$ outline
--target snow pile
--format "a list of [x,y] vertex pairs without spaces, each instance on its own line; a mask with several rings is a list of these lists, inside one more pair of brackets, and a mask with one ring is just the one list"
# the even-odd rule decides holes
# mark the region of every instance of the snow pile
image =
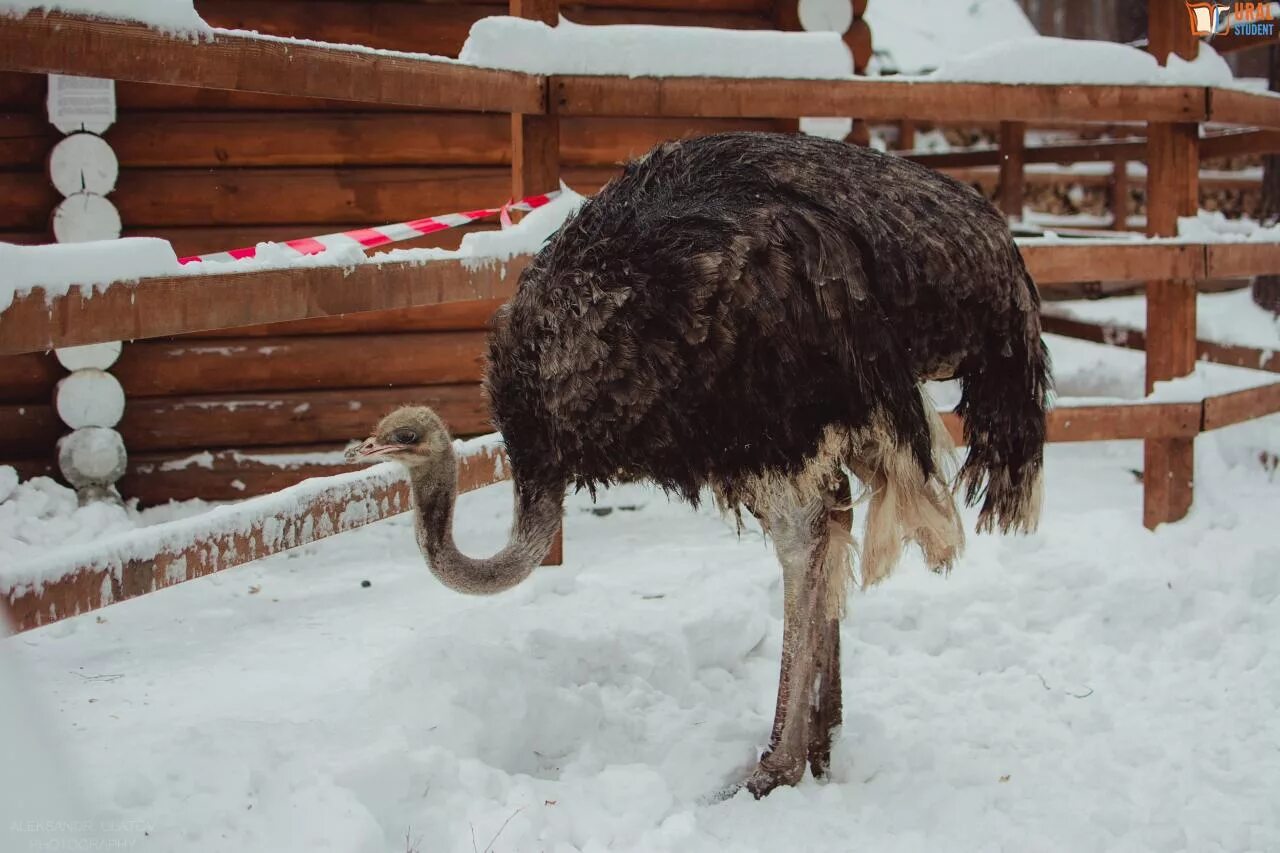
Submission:
[[[908,2],[870,2],[864,17],[872,30],[878,69],[905,74],[918,74],[935,68],[940,64],[970,52],[975,45],[994,46],[1010,40],[1036,36],[1037,32],[1016,0],[912,0]],[[847,0],[818,0],[826,5],[849,7]]]
[[554,28],[540,22],[496,15],[476,21],[458,59],[474,66],[547,74],[616,75],[633,77],[666,76],[765,78],[804,78],[845,79],[852,76],[852,57],[840,37],[833,33],[788,33],[638,25],[582,26],[563,19]]
[[[1197,296],[1197,337],[1202,340],[1223,344],[1243,346],[1260,349],[1265,353],[1280,351],[1280,319],[1255,304],[1248,289],[1222,293],[1204,293]],[[1046,315],[1062,317],[1098,324],[1115,326],[1121,329],[1146,330],[1146,302],[1143,296],[1102,299],[1054,302],[1044,303],[1043,310]]]
[[[746,772],[768,739],[782,632],[780,571],[770,548],[753,530],[740,537],[709,508],[697,513],[649,488],[629,487],[568,500],[566,566],[541,569],[515,591],[479,598],[451,594],[428,575],[407,516],[101,611],[0,643],[27,677],[0,690],[0,703],[36,702],[118,846],[157,851],[549,851],[881,851],[1278,850],[1275,711],[1280,699],[1280,551],[1274,534],[1277,484],[1256,467],[1223,468],[1214,437],[1198,441],[1197,503],[1187,521],[1149,533],[1141,525],[1141,447],[1137,442],[1050,447],[1042,528],[1029,538],[972,535],[965,555],[948,578],[927,573],[914,550],[885,585],[853,597],[843,630],[845,718],[830,781],[712,804],[702,798]],[[488,553],[507,536],[510,488],[498,485],[460,499],[458,537],[463,550]],[[23,786],[30,777],[26,756],[0,765],[0,780]],[[4,823],[0,849],[25,849],[30,838]]]
[[7,578],[12,567],[24,561],[42,557],[62,547],[94,546],[106,537],[135,530],[174,517],[203,511],[208,505],[201,501],[191,501],[171,507],[142,510],[101,501],[79,506],[76,492],[47,477],[37,477],[20,482],[14,468],[0,465],[0,552],[5,555],[4,568],[0,570],[0,580]]
[[210,28],[194,9],[193,0],[34,0],[0,0],[0,13],[24,14],[36,10],[105,19],[140,22],[167,32],[200,33],[210,32]]
[[115,240],[32,246],[22,246],[0,242],[0,269],[5,273],[0,279],[0,310],[6,309],[17,295],[25,294],[38,287],[43,289],[47,298],[65,295],[72,285],[99,288],[115,282],[145,277],[182,274],[182,268],[169,242],[155,238],[126,238]]
[[1199,242],[1280,242],[1280,225],[1265,226],[1255,220],[1248,218],[1229,219],[1220,211],[1199,210],[1195,216],[1178,218],[1178,237]]
[[1152,55],[1143,50],[1118,43],[1034,36],[990,44],[974,52],[948,59],[928,80],[1022,84],[1122,84],[1145,85],[1228,85],[1234,80],[1230,67],[1212,48],[1202,44],[1197,58],[1191,62],[1171,55],[1167,67],[1161,67]]

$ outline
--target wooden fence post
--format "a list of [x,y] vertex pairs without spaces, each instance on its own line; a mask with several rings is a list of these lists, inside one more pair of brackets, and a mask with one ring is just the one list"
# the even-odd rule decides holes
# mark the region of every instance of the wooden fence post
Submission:
[[[544,115],[512,114],[512,198],[518,200],[528,196],[558,189],[560,184],[560,118],[550,110],[551,93],[547,90],[544,94]],[[554,27],[559,21],[559,0],[510,0],[509,11],[512,16],[540,21]],[[543,565],[560,565],[563,561],[563,526],[557,532],[551,550],[543,561]]]
[[[1177,236],[1178,217],[1194,215],[1198,208],[1199,130],[1197,123],[1150,123],[1148,131],[1147,228],[1148,236]],[[1149,394],[1155,382],[1185,376],[1193,371],[1196,359],[1196,289],[1193,282],[1170,280],[1146,283],[1147,326],[1146,389]],[[1144,525],[1149,528],[1184,518],[1192,503],[1194,474],[1194,438],[1152,439],[1144,443]],[[1183,0],[1148,0],[1149,50],[1164,65],[1171,52],[1190,60],[1198,54],[1198,42],[1189,25]]]
[[1001,122],[999,128],[999,150],[1000,154],[999,177],[999,206],[1003,213],[1011,219],[1022,219],[1025,191],[1025,137],[1026,125],[1022,122]]
[[[535,194],[543,193],[558,189],[560,180],[560,158],[559,153],[560,133],[559,118],[548,110],[541,115],[512,114],[512,196],[516,200]],[[559,0],[510,0],[509,10],[512,16],[537,20],[554,27],[559,21]],[[548,91],[543,97],[551,98]]]
[[1129,164],[1126,159],[1118,157],[1112,161],[1112,172],[1108,186],[1108,205],[1113,215],[1112,230],[1123,231],[1128,229],[1128,215],[1129,186],[1127,169]]

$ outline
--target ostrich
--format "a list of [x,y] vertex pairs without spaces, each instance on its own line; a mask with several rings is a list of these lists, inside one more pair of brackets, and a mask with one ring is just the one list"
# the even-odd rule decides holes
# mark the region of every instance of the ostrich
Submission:
[[555,234],[522,274],[516,296],[494,316],[484,383],[495,424],[504,437],[516,495],[511,542],[487,560],[460,554],[452,536],[457,468],[445,424],[428,408],[404,407],[386,416],[355,453],[368,460],[393,459],[408,466],[417,513],[417,539],[431,570],[448,588],[485,595],[519,584],[547,554],[560,521],[565,490],[647,479],[696,506],[705,487],[725,512],[753,514],[773,541],[782,570],[785,603],[782,658],[775,718],[767,750],[743,784],[757,797],[828,769],[833,732],[841,721],[839,629],[855,547],[850,531],[850,471],[864,487],[868,505],[860,557],[861,582],[872,585],[890,574],[906,542],[916,542],[933,570],[947,571],[961,553],[964,535],[948,477],[949,437],[922,388],[923,381],[959,378],[967,458],[955,482],[971,506],[981,500],[978,531],[1031,531],[1038,521],[1049,363],[1040,335],[1039,297],[1003,217],[973,189],[919,165],[871,150],[813,137],[756,133],[728,133],[659,145],[608,184]]

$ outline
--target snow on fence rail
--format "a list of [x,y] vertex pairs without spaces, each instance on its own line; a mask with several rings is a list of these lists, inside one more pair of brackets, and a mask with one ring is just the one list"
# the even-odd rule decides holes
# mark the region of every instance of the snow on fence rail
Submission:
[[710,77],[545,76],[480,68],[442,58],[217,31],[205,41],[165,34],[137,25],[35,13],[19,18],[0,14],[0,65],[10,70],[108,77],[116,79],[400,105],[528,114],[788,118],[816,115],[855,115],[864,119],[953,121],[1208,122],[1280,128],[1280,100],[1264,94],[1205,86],[999,84],[952,82],[923,78],[834,80]]
[[[386,462],[373,468],[307,480],[294,486],[233,505],[217,507],[201,515],[123,533],[91,544],[56,551],[47,557],[8,567],[0,574],[0,602],[6,603],[17,631],[26,630],[291,549],[410,510],[408,483],[398,466]],[[460,492],[470,491],[507,479],[506,454],[493,435],[458,443]]]
[[[460,301],[510,297],[528,256],[518,255],[506,260],[465,259],[407,260],[351,259],[352,266],[288,266],[245,272],[211,272],[203,275],[154,277],[101,285],[74,285],[46,290],[41,286],[16,294],[11,305],[0,311],[0,356],[115,340],[129,340],[368,311]],[[1020,244],[1030,273],[1044,291],[1083,280],[1133,282],[1161,279],[1200,281],[1265,273],[1280,269],[1280,244],[1245,244],[1139,240],[1074,242],[1033,239]]]

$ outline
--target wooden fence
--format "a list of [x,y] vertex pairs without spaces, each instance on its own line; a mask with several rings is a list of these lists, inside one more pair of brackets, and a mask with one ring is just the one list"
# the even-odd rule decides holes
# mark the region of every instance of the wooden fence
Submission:
[[[718,120],[771,122],[809,115],[847,115],[869,120],[978,121],[1001,123],[1004,154],[1018,151],[1019,132],[1028,123],[1145,121],[1150,190],[1148,232],[1153,236],[1175,236],[1177,216],[1194,213],[1201,148],[1199,125],[1211,123],[1280,131],[1280,101],[1269,96],[1203,87],[988,85],[938,82],[580,77],[493,72],[426,60],[224,35],[205,43],[177,39],[136,26],[89,22],[65,16],[0,17],[0,66],[15,71],[100,75],[147,85],[162,81],[231,91],[225,98],[259,92],[292,98],[335,98],[375,105],[507,113],[512,167],[501,187],[476,172],[455,175],[459,185],[473,179],[498,198],[548,190],[562,175],[563,144],[576,120],[688,122],[694,133]],[[0,353],[23,357],[55,346],[195,333],[243,343],[272,336],[271,346],[292,347],[304,362],[326,347],[280,325],[304,321],[311,331],[341,329],[390,354],[402,343],[378,336],[415,333],[439,321],[438,311],[466,313],[473,328],[510,292],[519,263],[474,271],[445,260],[424,265],[365,264],[348,271],[321,267],[205,276],[197,288],[181,278],[116,284],[96,296],[81,288],[51,299],[38,289],[0,313]],[[1280,246],[1175,243],[1028,245],[1023,253],[1041,288],[1083,280],[1145,281],[1148,303],[1146,346],[1147,386],[1190,373],[1197,355],[1195,312],[1197,283],[1215,278],[1280,271]],[[1198,432],[1280,410],[1277,385],[1197,402],[1061,409],[1051,417],[1052,440],[1144,439],[1145,443],[1144,520],[1149,527],[1183,517],[1192,500],[1193,441]],[[449,388],[474,387],[476,335],[461,333],[432,351],[438,383],[369,398],[369,409],[389,406],[412,394],[452,406]],[[1152,52],[1190,56],[1195,50],[1180,1],[1152,0]],[[154,473],[170,450],[141,423],[149,416],[178,417],[170,395],[162,410],[143,402],[129,438]],[[199,367],[184,376],[149,378],[121,366],[135,390],[180,396],[197,391]],[[13,404],[0,408],[0,429],[38,441],[57,427]],[[360,434],[374,414],[366,409],[338,434],[302,432],[308,446]],[[512,1],[513,12],[548,21],[556,16],[556,0]],[[44,381],[47,365],[29,359],[5,368],[28,384]],[[278,413],[282,446],[296,443],[297,427],[313,420]],[[321,357],[294,378],[339,382]],[[333,409],[352,399],[350,389],[295,393],[329,395]],[[289,398],[296,410],[324,409],[324,398]],[[1017,169],[1026,158],[1002,157],[1006,177]],[[236,362],[252,383],[251,355]]]

